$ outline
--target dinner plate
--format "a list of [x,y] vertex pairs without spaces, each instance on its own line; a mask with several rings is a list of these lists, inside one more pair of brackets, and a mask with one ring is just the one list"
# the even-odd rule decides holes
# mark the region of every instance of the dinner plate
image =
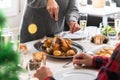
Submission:
[[91,51],[94,53],[95,53],[105,48],[114,49],[115,47],[116,46],[104,45],[100,47],[95,49],[96,50]]
[[[111,45],[107,46],[109,45],[104,45],[100,47],[93,50],[94,51],[89,51],[92,53],[86,52],[92,55],[97,55],[96,52],[98,52],[102,50],[102,52],[100,53],[109,54],[109,51],[110,51],[114,50],[115,46],[109,46]],[[107,51],[104,51],[104,48],[108,48],[108,49]],[[113,50],[109,50],[110,49],[111,49]],[[99,55],[100,55],[100,54],[99,53]]]
[[93,56],[93,55],[97,55],[95,53],[105,48],[114,49],[115,47],[116,46],[104,45],[99,47],[98,47],[91,51],[88,51],[85,53],[89,54]]
[[64,32],[63,32],[61,36],[61,37],[65,38],[69,38],[73,40],[75,40],[85,38],[85,34],[84,33],[83,35],[81,31],[74,32],[73,34],[68,31]]
[[[85,52],[85,50],[83,46],[75,42],[73,42],[71,46],[77,50],[77,52]],[[41,41],[39,41],[35,43],[34,46],[37,50],[42,51],[42,48],[41,48],[43,44]],[[58,57],[53,55],[47,54],[46,53],[47,56],[55,58],[72,58],[74,56],[58,56]]]
[[54,78],[57,80],[93,80],[97,77],[97,73],[99,73],[95,70],[81,69],[66,69],[68,70],[57,72],[59,73],[55,73]]

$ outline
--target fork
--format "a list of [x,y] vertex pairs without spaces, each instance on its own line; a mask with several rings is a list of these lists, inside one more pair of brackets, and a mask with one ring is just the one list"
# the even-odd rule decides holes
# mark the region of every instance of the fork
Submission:
[[66,63],[62,66],[64,68],[71,67],[70,64],[71,63],[73,62],[71,61],[70,61]]

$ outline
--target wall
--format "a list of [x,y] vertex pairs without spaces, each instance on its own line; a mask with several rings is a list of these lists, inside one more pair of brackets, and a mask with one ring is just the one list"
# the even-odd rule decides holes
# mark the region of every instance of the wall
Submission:
[[26,0],[20,0],[20,7],[19,8],[20,10],[18,14],[14,16],[8,17],[7,16],[8,19],[7,20],[8,26],[12,29],[18,29],[20,24],[21,20],[22,13],[24,6]]

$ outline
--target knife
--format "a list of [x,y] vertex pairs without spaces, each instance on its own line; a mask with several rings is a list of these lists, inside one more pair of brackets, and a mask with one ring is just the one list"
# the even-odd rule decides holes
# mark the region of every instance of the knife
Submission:
[[[59,28],[58,21],[55,21],[57,29],[58,32],[59,30]],[[60,33],[56,34],[59,36],[60,36]]]
[[58,31],[59,29],[58,21],[55,21],[57,29]]

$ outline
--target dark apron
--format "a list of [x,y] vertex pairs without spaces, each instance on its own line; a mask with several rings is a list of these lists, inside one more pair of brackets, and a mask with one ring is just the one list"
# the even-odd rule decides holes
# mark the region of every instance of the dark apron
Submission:
[[20,33],[20,42],[22,43],[35,40],[43,38],[45,36],[52,37],[50,36],[54,37],[54,34],[56,34],[62,31],[64,27],[65,17],[66,10],[67,6],[64,10],[65,11],[61,11],[60,9],[59,17],[58,26],[59,24],[59,29],[57,29],[55,20],[51,18],[47,10],[46,11],[46,7],[38,8],[40,7],[36,8],[38,7],[31,7],[31,6],[27,4],[26,9],[24,13],[24,15],[22,21]]

